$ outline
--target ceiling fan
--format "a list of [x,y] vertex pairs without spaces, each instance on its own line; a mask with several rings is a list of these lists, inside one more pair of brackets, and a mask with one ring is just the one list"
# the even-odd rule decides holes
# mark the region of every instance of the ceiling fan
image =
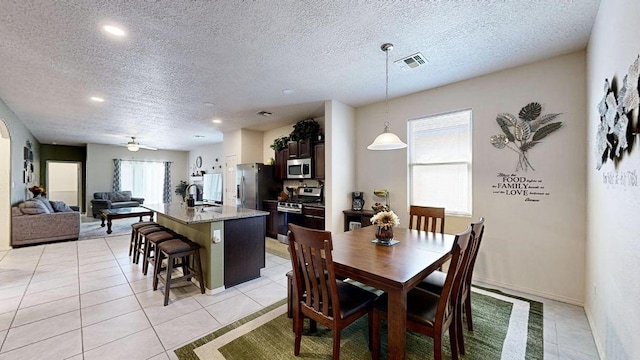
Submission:
[[131,141],[130,141],[122,145],[126,146],[129,151],[135,152],[141,149],[153,150],[157,150],[157,148],[144,145],[143,145],[138,142],[136,142],[136,137],[131,137]]

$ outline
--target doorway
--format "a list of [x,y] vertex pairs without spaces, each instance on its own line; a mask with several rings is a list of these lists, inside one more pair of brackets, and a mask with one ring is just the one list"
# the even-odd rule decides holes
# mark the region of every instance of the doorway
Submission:
[[0,118],[0,250],[6,250],[11,248],[11,162],[11,142],[9,132],[4,120]]
[[55,161],[49,160],[46,163],[46,190],[48,199],[52,201],[62,201],[70,206],[80,206],[82,197],[82,162]]

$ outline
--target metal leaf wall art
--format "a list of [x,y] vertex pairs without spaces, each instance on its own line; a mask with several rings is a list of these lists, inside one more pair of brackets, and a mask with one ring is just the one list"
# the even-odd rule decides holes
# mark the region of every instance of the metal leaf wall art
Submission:
[[623,84],[616,97],[608,79],[605,80],[602,98],[598,105],[598,111],[600,115],[600,122],[597,129],[596,136],[596,167],[599,171],[604,163],[609,159],[617,159],[621,158],[625,150],[630,149],[629,137],[634,133],[630,130],[632,121],[632,114],[634,110],[640,107],[639,83],[640,73],[640,54],[630,66],[628,72],[623,79]]
[[499,134],[491,136],[490,141],[493,146],[499,149],[508,149],[518,154],[518,162],[516,166],[516,171],[522,170],[526,171],[530,169],[535,171],[527,155],[528,151],[541,142],[541,140],[557,130],[562,126],[562,122],[558,122],[550,123],[560,115],[559,113],[552,113],[541,116],[542,110],[542,106],[535,101],[524,106],[520,111],[517,117],[509,113],[501,113],[497,115],[496,120],[504,134]]

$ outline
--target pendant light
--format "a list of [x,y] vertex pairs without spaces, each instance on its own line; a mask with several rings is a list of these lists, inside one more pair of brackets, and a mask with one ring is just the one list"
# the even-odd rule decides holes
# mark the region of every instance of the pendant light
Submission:
[[383,133],[377,136],[373,143],[371,143],[366,149],[373,150],[392,150],[406,148],[407,144],[403,143],[398,136],[391,132],[390,131],[388,119],[388,87],[389,69],[388,71],[389,63],[389,53],[393,48],[393,44],[389,43],[386,43],[381,46],[381,50],[385,52],[386,56],[386,82],[385,105],[385,127]]

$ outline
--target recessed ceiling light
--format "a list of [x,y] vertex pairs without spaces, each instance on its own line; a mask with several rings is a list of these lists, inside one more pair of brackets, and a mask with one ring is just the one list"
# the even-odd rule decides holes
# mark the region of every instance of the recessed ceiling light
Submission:
[[204,105],[211,107],[214,107],[215,105],[214,103],[210,102],[204,102]]
[[93,96],[89,98],[91,99],[91,100],[95,102],[102,102],[106,101],[104,99],[100,97]]
[[110,34],[118,37],[122,37],[126,36],[126,32],[121,28],[113,25],[104,25],[102,28],[104,31]]
[[294,90],[290,89],[284,89],[283,88],[282,93],[287,95],[295,93],[294,92]]
[[212,122],[217,124],[222,123],[222,121],[218,119],[213,119]]

